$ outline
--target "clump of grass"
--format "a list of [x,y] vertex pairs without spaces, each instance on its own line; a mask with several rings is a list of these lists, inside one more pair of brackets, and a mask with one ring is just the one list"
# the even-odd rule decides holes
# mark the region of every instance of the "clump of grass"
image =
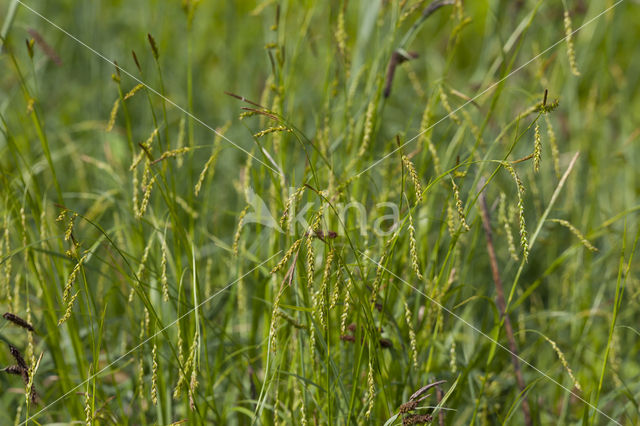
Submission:
[[[519,409],[535,400],[530,419],[542,423],[578,423],[588,403],[578,389],[597,389],[591,424],[612,419],[633,425],[634,413],[618,395],[625,377],[633,379],[639,365],[633,333],[626,333],[637,312],[635,293],[634,247],[628,244],[635,222],[633,162],[637,132],[630,114],[611,114],[611,107],[636,112],[638,100],[621,92],[638,67],[633,63],[619,71],[635,45],[620,35],[632,20],[629,14],[609,13],[578,47],[570,20],[582,14],[562,4],[522,2],[496,10],[495,32],[476,25],[484,10],[457,0],[381,2],[338,2],[334,9],[293,2],[260,1],[250,9],[190,0],[182,2],[183,19],[155,29],[143,12],[134,29],[117,29],[119,43],[106,52],[82,37],[92,17],[75,22],[46,2],[37,10],[93,49],[55,39],[57,29],[33,15],[28,33],[7,13],[0,37],[6,71],[0,81],[9,101],[0,104],[0,282],[0,303],[48,339],[42,366],[55,380],[37,380],[39,337],[18,319],[8,317],[3,332],[23,353],[24,368],[12,359],[4,369],[10,384],[21,376],[27,400],[5,391],[0,423],[66,422],[84,418],[87,423],[193,424],[347,424],[490,423],[494,420],[528,423],[528,413]],[[484,197],[497,199],[497,219],[482,224],[500,229],[491,254],[469,219]],[[551,210],[593,232],[584,235],[566,220],[554,219],[591,251],[597,236],[601,256],[584,256],[546,223]],[[560,174],[564,155],[589,144],[589,164],[570,180]],[[566,84],[552,36],[565,31],[570,72],[582,72],[580,84]],[[260,198],[279,223],[248,225],[247,197]],[[114,30],[110,17],[130,19],[131,7],[112,7],[91,30],[105,41]],[[600,363],[592,354],[614,351],[597,376],[572,373],[567,360],[579,359],[581,365]],[[534,334],[558,335],[558,325],[575,329],[549,351],[535,351]],[[556,89],[559,101],[529,105],[521,94],[537,92],[539,85]],[[446,393],[428,386],[407,398],[420,384],[444,375],[458,378]],[[571,388],[560,389],[548,373],[561,364],[571,377]],[[593,322],[599,300],[616,300],[613,317]],[[56,51],[75,79],[62,80],[44,41]],[[239,113],[220,93],[241,90],[248,105]],[[34,384],[50,404],[42,412],[32,409]],[[613,80],[591,72],[606,55]],[[619,267],[620,283],[615,289],[599,284]],[[494,299],[500,269],[509,293]],[[557,311],[572,319],[570,324],[543,320]],[[55,227],[52,199],[62,210],[63,226]],[[126,59],[101,66],[94,54]],[[482,196],[475,185],[461,185],[487,176]],[[162,13],[179,14],[181,4],[165,4]],[[565,14],[565,26],[541,18]],[[509,321],[518,320],[518,351]],[[514,355],[536,368],[519,370]],[[177,25],[186,25],[185,37],[172,37]],[[538,173],[547,159],[556,173]],[[603,4],[594,1],[588,13],[595,17]],[[401,134],[406,142],[398,148],[391,136]],[[579,69],[575,54],[589,51]],[[98,76],[114,73],[108,88]],[[437,407],[425,407],[429,396],[436,397]],[[533,170],[515,165],[531,159]],[[520,248],[511,232],[516,221]]]

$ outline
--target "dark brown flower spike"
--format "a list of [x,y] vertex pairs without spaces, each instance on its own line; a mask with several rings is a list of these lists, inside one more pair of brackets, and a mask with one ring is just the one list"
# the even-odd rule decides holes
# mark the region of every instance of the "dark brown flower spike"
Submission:
[[30,399],[32,404],[37,405],[39,401],[39,399],[35,386],[32,385],[30,396]]
[[149,32],[147,35],[149,43],[151,47],[153,55],[156,60],[160,57],[159,56],[157,45],[155,40]]
[[27,371],[28,369],[27,365],[19,350],[14,346],[10,344],[9,345],[9,349],[11,354],[14,358],[19,366]]
[[389,339],[381,338],[380,337],[379,342],[381,347],[386,349],[393,348],[393,344],[392,343]]
[[9,374],[16,375],[23,375],[25,370],[21,367],[18,365],[10,365],[12,366],[4,367],[3,371]]
[[13,365],[7,367],[2,370],[8,374],[17,375],[21,376],[25,385],[27,385],[29,381],[29,371],[23,368],[18,365]]
[[[335,239],[337,236],[337,232],[335,231],[331,231],[331,230],[326,233],[324,231],[320,230],[315,230],[311,236],[319,239],[326,243],[325,238],[331,239]],[[305,236],[309,236],[309,232],[305,232]]]
[[131,53],[137,68],[142,74],[142,69],[139,62],[136,54],[134,50],[132,50]]
[[399,407],[399,413],[404,414],[402,413],[407,413],[414,410],[420,402],[429,397],[432,394],[426,394],[419,398],[420,399],[411,400],[403,404]]
[[33,29],[29,29],[28,32],[38,46],[45,54],[48,58],[58,66],[62,66],[62,61],[53,48],[47,43],[45,41],[41,35],[37,31]]
[[342,341],[355,342],[355,336],[351,335],[341,335],[340,338]]
[[34,332],[35,331],[32,325],[25,320],[12,313],[8,312],[6,312],[3,316],[6,320],[11,322],[15,324],[32,332]]
[[395,72],[397,66],[409,60],[417,58],[418,54],[415,52],[406,52],[402,49],[398,49],[393,52],[390,60],[388,65],[384,91],[383,92],[385,98],[389,97],[394,76]]
[[432,420],[432,416],[431,416],[427,414],[414,414],[403,418],[403,426],[406,425],[410,425],[423,424],[430,423]]

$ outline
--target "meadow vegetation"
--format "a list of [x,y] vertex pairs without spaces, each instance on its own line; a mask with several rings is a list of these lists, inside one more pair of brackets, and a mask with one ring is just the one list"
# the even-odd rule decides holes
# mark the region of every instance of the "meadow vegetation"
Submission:
[[235,424],[239,425],[448,424],[638,424],[640,420],[640,278],[635,252],[640,230],[638,221],[640,108],[639,3],[631,0],[482,0],[391,0],[83,1],[3,0],[0,5],[0,310],[5,314],[0,325],[0,424]]

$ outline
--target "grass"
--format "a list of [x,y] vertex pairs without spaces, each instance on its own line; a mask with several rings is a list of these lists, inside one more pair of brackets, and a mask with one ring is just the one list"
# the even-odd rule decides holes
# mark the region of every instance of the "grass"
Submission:
[[187,424],[638,424],[639,420],[638,266],[634,259],[638,237],[638,110],[637,5],[631,1],[502,2],[348,1],[118,2],[57,2],[5,0],[3,10],[0,88],[0,309],[7,313],[0,325],[1,423]]

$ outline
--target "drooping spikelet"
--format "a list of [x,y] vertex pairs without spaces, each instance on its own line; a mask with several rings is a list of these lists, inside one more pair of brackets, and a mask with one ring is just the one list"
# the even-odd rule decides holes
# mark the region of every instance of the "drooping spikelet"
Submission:
[[185,153],[189,152],[192,149],[189,147],[182,147],[175,149],[166,151],[162,153],[160,157],[152,162],[152,164],[155,164],[160,162],[168,158],[171,158],[180,156]]
[[[146,264],[152,244],[154,239],[152,235],[146,245],[136,274],[137,280],[141,281],[146,268]],[[129,296],[128,301],[131,302],[133,301],[133,297],[135,293],[135,286],[132,286]]]
[[232,252],[236,257],[238,254],[239,241],[244,223],[244,219],[251,205],[247,205],[240,213],[238,217],[238,223],[234,237],[232,248]]
[[[306,406],[305,397],[299,387],[296,392],[297,395],[300,401],[300,422],[301,426],[308,426],[308,422],[306,412]],[[302,388],[304,387],[304,382],[300,381],[299,381],[301,389]]]
[[63,303],[68,303],[71,290],[79,272],[86,259],[89,254],[85,254],[82,258],[80,258],[74,267],[67,280],[63,292]]
[[135,93],[144,87],[144,85],[140,83],[135,86],[126,94],[125,95],[123,99],[126,100],[127,100],[135,95]]
[[341,329],[341,334],[345,334],[349,312],[350,306],[350,299],[351,279],[349,278],[345,286],[345,295],[343,311],[341,317],[341,324],[340,331]]
[[448,97],[443,87],[441,85],[439,93],[440,99],[440,100],[444,108],[447,112],[447,116],[453,120],[456,124],[461,125],[462,122],[455,112],[451,107],[448,101]]
[[285,126],[282,125],[278,126],[270,127],[268,128],[258,132],[253,135],[256,138],[260,138],[264,136],[272,133],[283,132],[283,131],[290,132],[291,130]]
[[189,385],[189,403],[191,411],[195,410],[195,399],[194,399],[196,392],[197,387],[199,383],[197,379],[197,369],[194,367],[192,370]]
[[457,368],[456,349],[456,342],[453,338],[451,343],[450,350],[450,363],[449,361],[450,366],[450,370],[454,376],[457,372]]
[[451,180],[453,189],[453,193],[457,212],[460,222],[463,228],[467,231],[471,230],[469,226],[466,222],[462,202],[460,196],[459,189],[453,178]]
[[455,0],[454,4],[454,8],[457,20],[462,21],[464,16],[464,11],[462,3],[462,0]]
[[38,404],[38,395],[35,388],[34,383],[34,378],[37,371],[40,363],[44,354],[45,353],[41,353],[37,360],[28,370],[28,377],[29,377],[27,385],[26,383],[26,388],[25,395],[26,399],[27,407],[31,404]]
[[230,126],[231,122],[227,122],[223,127],[217,129],[216,137],[214,139],[212,152],[200,174],[197,182],[194,188],[194,192],[197,197],[202,187],[202,185],[207,175],[213,175],[215,169],[214,167],[222,149],[222,137],[226,132]]
[[293,254],[299,247],[302,241],[302,238],[296,240],[281,260],[269,273],[273,274],[277,272],[284,267],[284,266],[291,257]]
[[71,237],[72,239],[72,234],[74,226],[75,220],[79,214],[75,213],[74,213],[70,219],[67,227],[65,233],[64,237],[65,241],[70,241]]
[[347,34],[345,26],[345,7],[347,2],[345,0],[338,15],[337,22],[337,26],[335,34],[339,55],[346,60],[347,58]]
[[139,184],[138,175],[138,171],[135,167],[132,171],[132,203],[133,207],[134,215],[137,215],[138,209],[139,199],[138,188]]
[[161,260],[161,288],[163,299],[166,303],[169,299],[169,290],[167,272],[167,253],[168,249],[167,248],[166,242],[163,238],[161,246],[162,255]]
[[426,95],[422,87],[423,82],[417,74],[412,66],[410,60],[401,65],[406,71],[407,77],[408,77],[413,89],[416,93],[419,99],[425,99]]
[[[145,142],[141,143],[141,151],[135,156],[133,161],[130,167],[130,171],[133,171],[139,164],[142,160],[144,158],[145,154],[149,154],[151,151],[151,147],[152,143],[158,134],[158,128],[155,128]],[[151,159],[147,158],[147,162]],[[143,179],[143,181],[143,187],[145,184]]]
[[385,269],[384,265],[389,255],[388,251],[389,251],[391,244],[397,237],[397,231],[387,240],[383,248],[381,257],[377,264],[376,275],[372,286],[371,303],[375,303],[379,291],[382,284],[382,278],[384,274]]
[[194,398],[198,384],[197,375],[198,369],[198,365],[197,354],[199,350],[199,335],[197,330],[194,338],[194,342],[192,345],[190,359],[190,365],[192,369],[189,384],[189,399],[190,409],[193,411],[195,408],[195,402]]
[[306,187],[302,185],[293,192],[289,197],[285,205],[283,213],[280,219],[280,225],[284,230],[289,230],[290,226],[293,216],[291,209],[299,202]]
[[[194,366],[195,359],[197,352],[198,348],[199,334],[196,329],[193,340],[192,344],[189,350],[189,357],[183,365],[183,369],[180,369],[178,381],[173,394],[174,398],[177,399],[180,397],[182,389],[187,383],[187,374]],[[190,381],[193,379],[190,377]],[[191,383],[188,385],[191,386]]]
[[536,121],[535,125],[534,138],[534,171],[538,173],[541,159],[541,151],[542,147],[540,133],[539,121]]
[[157,351],[157,345],[154,340],[152,351],[152,375],[151,396],[152,404],[157,405],[158,381],[158,374]]
[[140,219],[146,211],[149,202],[152,189],[156,179],[154,175],[148,182],[145,187],[142,201],[140,207],[136,213],[136,218]]
[[342,273],[342,269],[338,266],[336,274],[336,279],[335,284],[333,287],[333,291],[330,300],[329,311],[333,310],[337,304],[338,300],[341,293]]
[[417,360],[417,344],[415,332],[413,327],[412,316],[411,312],[407,303],[406,300],[403,300],[405,311],[405,319],[409,331],[410,351],[410,356],[414,366],[416,368],[418,367]]
[[515,170],[511,164],[507,162],[502,162],[503,166],[508,170],[515,182],[517,186],[518,203],[517,205],[518,209],[520,228],[519,226],[520,234],[520,241],[523,251],[523,257],[525,261],[527,261],[529,248],[528,241],[528,234],[526,229],[526,225],[524,215],[524,204],[523,199],[524,187],[522,183]]
[[270,327],[269,337],[270,341],[270,349],[273,353],[276,351],[276,344],[277,322],[279,316],[280,304],[281,298],[284,292],[285,285],[285,281],[282,281],[280,287],[273,304],[272,315]]
[[76,299],[80,292],[76,292],[70,299],[67,304],[66,310],[64,315],[63,316],[58,322],[58,326],[62,325],[65,322],[70,318],[72,311],[73,306]]
[[[399,24],[405,20],[410,16],[423,5],[426,0],[417,0],[411,4],[407,9],[408,10],[404,11],[399,20]],[[406,4],[406,0],[402,0],[402,5]],[[401,7],[398,9],[402,9]]]
[[365,118],[363,136],[361,144],[358,153],[357,157],[362,157],[367,151],[371,142],[371,138],[373,131],[375,111],[377,106],[375,100],[371,100],[369,104],[366,111]]
[[569,229],[587,249],[594,252],[598,251],[598,249],[590,243],[582,233],[570,223],[568,221],[560,219],[550,219],[551,221],[559,224]]
[[313,284],[314,279],[315,267],[315,253],[313,247],[313,243],[311,235],[307,236],[305,241],[306,251],[306,262],[305,266],[307,275],[307,280],[309,288],[311,288]]
[[550,343],[552,347],[557,354],[563,366],[572,380],[573,384],[578,390],[583,391],[579,383],[573,374],[572,370],[569,365],[563,353],[554,341],[543,335],[542,336],[545,340]]
[[415,229],[413,223],[413,218],[410,212],[409,214],[409,234],[410,256],[411,260],[413,269],[419,279],[423,281],[423,277],[420,271],[420,267],[419,262],[417,251],[417,242],[415,236]]
[[174,389],[173,398],[176,399],[180,398],[184,381],[180,379],[182,379],[183,369],[186,371],[187,367],[185,364],[183,343],[181,328],[178,323],[177,330],[177,338],[178,358],[179,365],[183,366],[183,368],[179,369],[179,378],[175,388]]
[[308,330],[309,328],[307,325],[303,324],[298,321],[293,317],[282,310],[279,310],[278,315],[279,317],[284,319],[287,322],[297,329],[303,330]]
[[514,242],[513,235],[511,231],[510,222],[507,218],[506,209],[506,196],[504,192],[501,192],[499,201],[498,212],[498,221],[504,228],[507,238],[508,248],[510,255],[514,261],[518,261],[518,257]]
[[323,277],[320,288],[319,293],[319,313],[320,323],[323,328],[327,329],[327,323],[326,312],[328,311],[327,306],[327,297],[329,281],[334,254],[334,249],[331,249],[325,261],[325,267],[323,273]]
[[367,381],[368,389],[367,406],[367,410],[365,414],[365,419],[369,420],[371,416],[371,412],[372,412],[375,400],[375,391],[374,370],[372,356],[370,353],[369,357],[368,370]]
[[580,73],[577,68],[575,55],[575,51],[572,36],[573,38],[573,33],[571,19],[568,10],[564,10],[564,16],[565,38],[567,45],[567,53],[569,61],[570,68],[572,73],[576,76],[580,76]]
[[420,180],[413,164],[409,158],[405,155],[403,155],[402,158],[403,163],[406,168],[408,172],[415,189],[416,197],[416,203],[421,203],[423,198],[422,197],[422,189],[421,185]]
[[106,132],[111,132],[115,124],[115,122],[119,108],[120,104],[120,100],[118,97],[114,103],[114,104],[111,111],[108,123],[106,127]]
[[[145,375],[144,366],[144,359],[141,353],[138,359],[137,380],[137,390],[139,398],[144,401],[145,400],[144,395],[144,373]],[[145,411],[146,404],[142,404],[141,408]]]
[[446,218],[447,220],[447,228],[449,233],[451,237],[454,237],[456,233],[455,216],[453,205],[450,201],[447,204]]
[[[91,381],[87,381],[86,385],[86,389],[84,393],[85,403],[84,409],[85,411],[85,426],[91,426],[93,418],[92,401],[91,395],[89,391]],[[91,369],[88,375],[91,376]]]

